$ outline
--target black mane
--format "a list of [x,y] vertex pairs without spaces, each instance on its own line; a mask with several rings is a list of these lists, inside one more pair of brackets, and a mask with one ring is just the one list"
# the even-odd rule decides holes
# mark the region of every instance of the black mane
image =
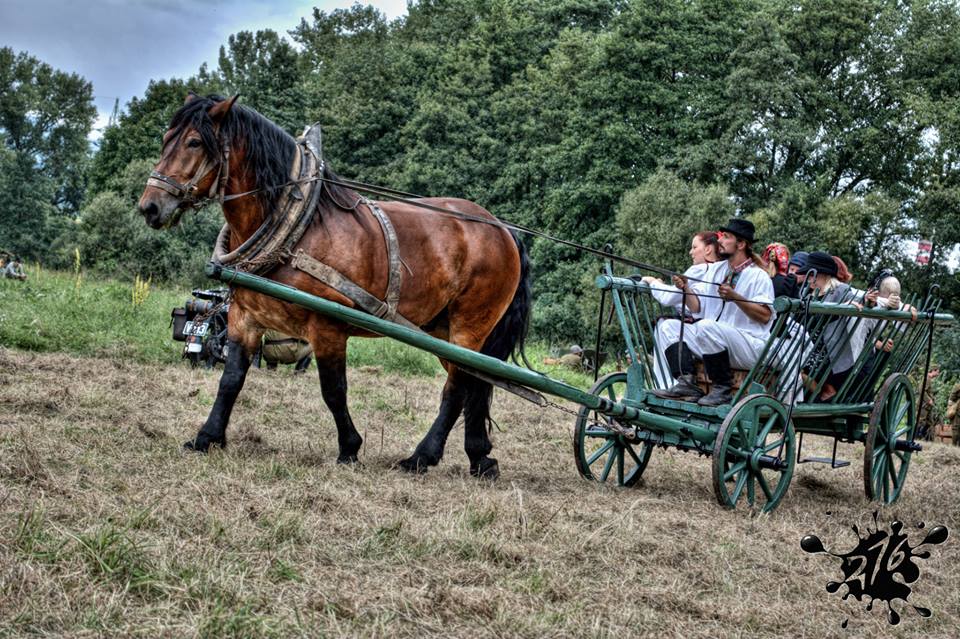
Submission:
[[[265,211],[272,210],[281,191],[277,188],[290,180],[289,172],[296,150],[296,141],[281,128],[250,108],[234,103],[222,124],[222,139],[229,141],[234,150],[242,144],[245,149],[246,157],[254,175],[255,187],[266,189],[258,194]],[[171,127],[175,132],[175,138],[187,127],[192,127],[200,134],[206,152],[213,157],[219,153],[219,147],[211,118],[207,111],[225,98],[217,95],[210,95],[206,97],[198,97],[183,105],[173,116]]]
[[[223,139],[228,140],[234,149],[242,143],[246,151],[246,159],[252,169],[255,179],[255,188],[265,189],[257,194],[265,211],[272,211],[282,190],[280,186],[290,181],[289,173],[296,150],[296,141],[280,127],[251,108],[234,103],[223,122],[222,127]],[[181,107],[173,116],[170,127],[174,132],[175,140],[186,127],[194,128],[200,135],[206,152],[212,156],[219,154],[219,145],[208,110],[224,98],[218,95],[209,95],[205,97],[198,96]],[[321,197],[342,208],[340,204],[353,205],[359,197],[352,190],[325,182]],[[325,162],[323,177],[334,180],[340,179]]]

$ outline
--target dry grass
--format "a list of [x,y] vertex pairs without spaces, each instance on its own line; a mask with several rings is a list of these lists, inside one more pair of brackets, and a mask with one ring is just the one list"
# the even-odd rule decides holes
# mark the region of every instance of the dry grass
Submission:
[[873,508],[863,500],[859,447],[842,445],[842,456],[856,463],[842,471],[801,465],[785,500],[771,516],[723,510],[714,502],[706,458],[657,449],[639,488],[623,490],[589,484],[576,476],[569,443],[570,417],[498,393],[493,414],[505,431],[494,436],[503,475],[495,485],[469,479],[458,427],[442,464],[422,478],[401,474],[390,465],[411,451],[435,414],[442,379],[390,376],[369,368],[351,370],[351,408],[366,442],[359,467],[337,467],[334,427],[314,377],[252,370],[230,427],[231,446],[206,457],[182,454],[180,446],[204,420],[215,393],[218,375],[174,365],[164,367],[0,349],[0,636],[385,636],[559,637],[578,636],[758,637],[889,636],[956,637],[959,624],[960,451],[936,444],[915,459],[902,501],[881,513],[881,520],[946,524],[954,535],[925,562],[911,602],[935,611],[928,621],[907,612],[899,627],[889,627],[877,605],[872,613],[824,591],[825,582],[840,575],[836,563],[800,551],[799,538],[814,531],[839,550],[854,546],[849,524],[869,522]]

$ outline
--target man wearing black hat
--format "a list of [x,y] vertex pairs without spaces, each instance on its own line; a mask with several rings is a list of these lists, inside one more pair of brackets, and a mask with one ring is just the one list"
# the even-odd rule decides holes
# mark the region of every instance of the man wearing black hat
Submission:
[[[762,351],[774,319],[772,304],[774,297],[772,281],[753,254],[754,225],[746,220],[734,218],[719,231],[720,262],[712,263],[700,282],[691,282],[681,276],[674,276],[674,285],[685,293],[687,307],[704,318],[696,323],[685,326],[681,343],[680,321],[666,320],[657,323],[657,343],[663,345],[668,365],[677,383],[669,389],[652,391],[659,397],[695,401],[704,406],[720,405],[732,401],[732,367],[746,369],[754,364]],[[702,359],[707,373],[712,383],[711,392],[705,396],[694,381],[693,357]]]

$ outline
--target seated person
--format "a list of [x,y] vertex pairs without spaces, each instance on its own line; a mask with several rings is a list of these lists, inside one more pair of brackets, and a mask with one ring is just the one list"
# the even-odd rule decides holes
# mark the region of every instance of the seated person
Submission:
[[[685,271],[684,276],[696,279],[700,279],[707,270],[709,265],[718,261],[719,255],[718,233],[713,231],[702,231],[693,236],[689,253],[693,265]],[[641,280],[651,286],[651,294],[663,307],[676,307],[679,311],[682,304],[681,290],[672,285],[668,285],[658,278],[651,276],[645,276]]]
[[[718,233],[714,231],[702,231],[693,236],[689,253],[693,264],[685,271],[684,276],[697,280],[702,278],[706,272],[709,265],[718,261],[719,255]],[[671,284],[666,284],[657,277],[647,276],[641,280],[651,286],[651,296],[664,307],[671,307],[677,310],[678,315],[682,313],[685,321],[689,322],[696,321],[700,315],[683,306],[681,291]],[[672,379],[666,364],[665,354],[656,344],[657,350],[654,359],[654,376],[658,387],[665,388],[673,384]]]
[[550,357],[544,358],[544,363],[548,365],[561,365],[576,369],[582,368],[582,363],[583,349],[578,345],[575,344],[570,346],[568,352],[558,358],[554,358]]
[[[884,339],[885,321],[877,319],[864,319],[862,328],[857,335],[862,346],[872,350],[863,368],[860,376],[867,381],[863,386],[865,396],[870,396],[895,346],[895,341],[890,334]],[[874,282],[875,286],[868,295],[868,299],[873,296],[876,308],[910,312],[915,321],[919,313],[916,308],[903,303],[900,298],[901,288],[900,282],[891,271],[884,269]],[[901,333],[905,328],[901,326],[894,330]],[[873,345],[863,343],[872,338]]]
[[[856,359],[857,353],[850,330],[858,321],[849,322],[848,318],[837,316],[827,321],[817,335],[811,335],[814,341],[814,349],[804,363],[803,369],[805,374],[813,377],[812,382],[818,380],[824,366],[829,366],[831,371],[823,385],[819,399],[824,402],[833,397],[846,379]],[[798,269],[798,275],[804,277],[811,294],[816,301],[830,303],[846,303],[851,301],[853,294],[850,286],[837,279],[839,268],[837,263],[829,253],[817,251],[809,254],[806,265]]]
[[[750,221],[733,218],[721,231],[719,241],[721,262],[709,265],[702,279],[706,281],[692,285],[682,276],[673,277],[674,285],[687,296],[688,307],[703,317],[700,321],[685,326],[681,340],[681,320],[663,320],[656,327],[656,343],[664,350],[671,374],[677,381],[670,389],[652,391],[658,397],[695,401],[704,406],[720,405],[731,401],[733,380],[731,368],[750,368],[763,350],[775,315],[772,308],[773,288],[771,280],[752,251],[755,229]],[[693,357],[701,358],[712,384],[710,393],[706,397],[694,381]]]
[[796,279],[790,272],[791,258],[789,250],[786,246],[780,243],[771,243],[765,249],[762,256],[768,274],[772,280],[775,297],[785,296],[794,298],[798,296]]
[[13,257],[4,269],[3,273],[6,278],[21,280],[26,280],[27,277],[23,270],[22,265],[18,257]]

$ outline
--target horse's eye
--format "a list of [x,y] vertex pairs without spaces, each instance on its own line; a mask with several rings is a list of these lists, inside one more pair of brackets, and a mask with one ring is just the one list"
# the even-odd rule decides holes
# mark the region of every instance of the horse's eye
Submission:
[[202,143],[200,139],[196,138],[192,139],[191,139],[187,142],[187,146],[190,148],[195,148],[200,147]]

